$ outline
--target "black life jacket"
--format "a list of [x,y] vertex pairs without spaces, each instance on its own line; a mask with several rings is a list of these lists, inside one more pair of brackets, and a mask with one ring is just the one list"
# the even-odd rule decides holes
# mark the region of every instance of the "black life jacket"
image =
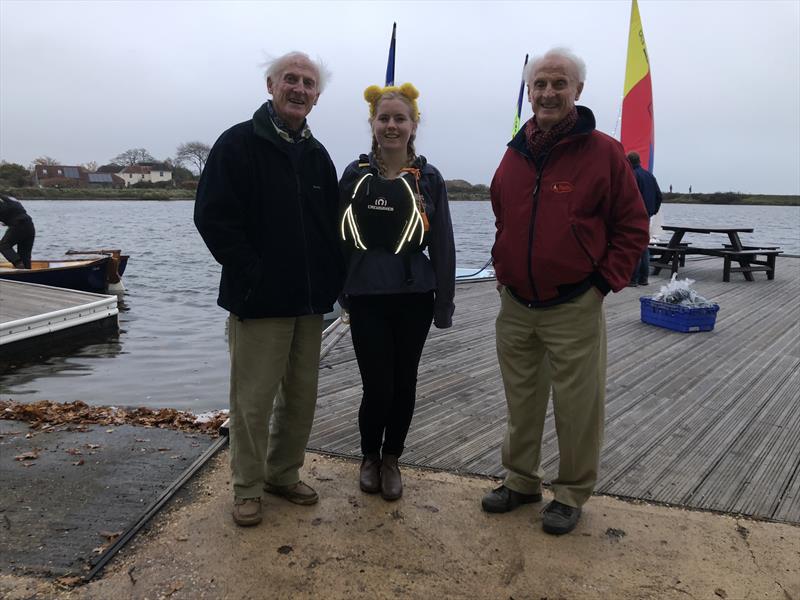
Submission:
[[359,165],[360,173],[352,191],[348,191],[348,196],[340,225],[341,239],[347,243],[352,243],[356,250],[383,249],[394,254],[406,254],[423,250],[427,245],[429,227],[423,199],[419,190],[419,169],[405,169],[397,179],[385,179],[375,168],[370,167],[367,155],[361,155]]

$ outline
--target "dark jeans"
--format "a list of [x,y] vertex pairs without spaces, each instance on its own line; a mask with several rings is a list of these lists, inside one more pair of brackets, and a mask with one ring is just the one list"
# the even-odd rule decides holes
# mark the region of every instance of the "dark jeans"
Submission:
[[632,282],[641,283],[648,281],[650,269],[650,258],[649,249],[645,249],[631,279]]
[[425,341],[432,322],[434,295],[432,291],[424,293],[354,296],[350,298],[351,334],[363,384],[363,394],[359,414],[362,454],[384,453],[398,456],[402,453],[414,411],[418,367]]
[[[0,253],[13,265],[18,267],[21,263],[25,269],[31,269],[31,257],[35,234],[35,230],[31,219],[27,218],[10,225],[0,241]],[[15,252],[13,245],[18,246]]]

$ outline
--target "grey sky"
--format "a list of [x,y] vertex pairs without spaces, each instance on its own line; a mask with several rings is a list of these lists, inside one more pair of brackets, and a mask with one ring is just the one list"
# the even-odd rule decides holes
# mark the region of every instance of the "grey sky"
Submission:
[[[27,165],[38,155],[51,155],[65,164],[106,161],[127,148],[146,147],[157,159],[173,156],[178,143],[198,139],[211,144],[230,125],[248,119],[267,96],[259,65],[265,57],[296,49],[324,59],[334,76],[308,119],[316,136],[327,146],[339,170],[369,148],[367,107],[361,96],[366,85],[383,83],[392,21],[398,22],[397,82],[411,81],[419,88],[422,119],[416,148],[448,178],[488,184],[509,138],[524,54],[539,54],[555,45],[566,45],[585,59],[589,70],[581,103],[593,109],[600,130],[613,133],[621,102],[631,1],[491,2],[45,2],[0,0],[0,159]],[[663,188],[698,192],[733,191],[800,195],[800,3],[796,1],[639,1],[651,63],[656,124],[655,173]],[[523,120],[531,116],[530,104],[525,103]]]

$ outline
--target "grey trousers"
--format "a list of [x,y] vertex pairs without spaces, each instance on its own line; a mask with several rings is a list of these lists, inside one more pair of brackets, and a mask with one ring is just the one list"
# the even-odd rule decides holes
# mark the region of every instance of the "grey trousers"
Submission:
[[566,303],[547,308],[531,309],[517,301],[504,289],[501,293],[501,308],[496,321],[497,353],[508,406],[508,427],[502,450],[502,462],[507,471],[505,486],[522,493],[539,493],[543,474],[540,466],[543,429],[551,385],[559,452],[559,476],[551,482],[555,500],[574,507],[581,507],[591,495],[596,483],[604,424],[606,365],[606,329],[602,300],[594,289]]
[[230,425],[231,467],[235,497],[243,498],[260,498],[265,483],[281,486],[297,483],[313,421],[316,402],[321,338],[323,320],[321,315],[286,318],[239,319],[232,314],[229,318],[229,343],[231,362],[230,385]]

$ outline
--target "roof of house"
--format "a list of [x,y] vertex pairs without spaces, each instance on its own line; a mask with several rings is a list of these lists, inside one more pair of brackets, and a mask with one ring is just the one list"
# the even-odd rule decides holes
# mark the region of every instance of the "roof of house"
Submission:
[[148,174],[151,172],[151,168],[146,166],[136,165],[128,166],[122,169],[121,173],[142,174]]
[[148,167],[152,170],[163,171],[172,171],[172,167],[166,163],[160,162],[139,162],[138,165]]
[[81,173],[86,173],[85,168],[78,166],[52,165],[37,165],[35,167],[35,173],[37,178],[62,177],[72,179],[81,179]]
[[88,173],[88,181],[91,183],[113,183],[112,173]]

